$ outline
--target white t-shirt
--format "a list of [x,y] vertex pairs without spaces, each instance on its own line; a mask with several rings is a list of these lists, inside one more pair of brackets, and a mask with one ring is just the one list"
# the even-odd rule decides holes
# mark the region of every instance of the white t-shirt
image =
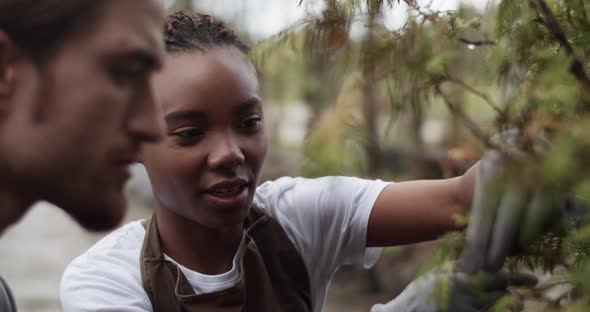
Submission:
[[[255,204],[281,225],[303,259],[309,274],[313,312],[322,311],[326,291],[332,276],[342,264],[362,265],[368,268],[375,263],[380,253],[380,248],[366,248],[366,236],[368,221],[374,202],[387,183],[379,180],[372,181],[349,177],[327,177],[311,179],[284,177],[272,182],[267,182],[258,187],[254,198]],[[125,225],[104,238],[72,262],[67,268],[61,280],[60,294],[64,311],[122,311],[127,312],[152,311],[151,303],[142,286],[140,267],[140,254],[145,232],[139,220]],[[243,249],[241,245],[237,252],[232,270],[219,275],[204,275],[184,267],[179,266],[197,293],[217,291],[231,287],[239,280],[240,274],[236,260]]]

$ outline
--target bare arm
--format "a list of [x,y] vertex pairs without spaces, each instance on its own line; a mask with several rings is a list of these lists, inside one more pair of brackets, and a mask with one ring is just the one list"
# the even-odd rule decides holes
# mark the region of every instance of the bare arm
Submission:
[[475,179],[476,164],[462,176],[443,180],[423,180],[395,183],[386,187],[376,200],[369,221],[367,236],[367,246],[371,247],[409,244],[431,240],[449,231],[458,229],[453,219],[454,214],[464,214],[470,210]]

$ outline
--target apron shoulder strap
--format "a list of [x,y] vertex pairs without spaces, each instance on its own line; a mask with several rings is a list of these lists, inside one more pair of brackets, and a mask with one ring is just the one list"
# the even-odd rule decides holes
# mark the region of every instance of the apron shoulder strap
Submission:
[[141,221],[142,226],[145,228],[146,232],[143,243],[140,255],[140,266],[141,278],[143,287],[151,302],[154,303],[154,295],[152,290],[151,283],[148,278],[148,275],[145,261],[146,257],[150,257],[152,252],[150,249],[150,239],[153,235],[152,230],[152,220],[156,213],[151,217]]
[[140,255],[140,268],[142,283],[144,289],[150,300],[154,312],[173,311],[179,306],[175,295],[177,291],[183,294],[195,294],[189,283],[180,271],[178,267],[165,259],[161,250],[158,231],[156,213],[146,222],[146,233]]
[[258,247],[258,251],[262,259],[271,279],[275,293],[281,304],[282,311],[311,311],[311,287],[308,272],[303,259],[283,228],[279,222],[270,217],[262,210],[256,207],[252,207],[245,224],[247,235],[250,235]]

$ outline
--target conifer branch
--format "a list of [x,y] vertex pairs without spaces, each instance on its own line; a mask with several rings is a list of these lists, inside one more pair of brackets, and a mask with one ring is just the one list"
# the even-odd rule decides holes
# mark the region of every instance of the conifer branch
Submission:
[[471,40],[464,38],[458,38],[459,41],[465,44],[479,46],[487,45],[492,46],[496,44],[496,42],[491,40],[476,40],[478,41]]
[[590,79],[586,72],[583,64],[577,56],[573,48],[569,42],[559,23],[552,12],[549,8],[544,0],[532,0],[536,5],[538,9],[542,14],[541,19],[543,23],[548,29],[553,36],[573,59],[570,69],[572,73],[581,84],[587,92],[590,92]]
[[491,99],[488,95],[478,90],[464,82],[464,81],[454,77],[447,75],[445,77],[444,75],[444,80],[449,82],[454,83],[459,85],[468,91],[474,94],[479,97],[483,100],[497,113],[501,116],[505,115],[505,114]]
[[497,149],[497,148],[489,139],[485,134],[470,117],[457,105],[442,91],[440,86],[440,82],[436,82],[434,85],[434,89],[435,93],[442,98],[450,112],[454,114],[462,119],[466,126],[477,139],[481,142],[488,148]]

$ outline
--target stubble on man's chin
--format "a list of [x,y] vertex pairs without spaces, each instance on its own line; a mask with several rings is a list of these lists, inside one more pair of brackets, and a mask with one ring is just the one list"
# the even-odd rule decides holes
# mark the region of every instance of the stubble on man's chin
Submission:
[[82,200],[69,204],[75,206],[70,209],[64,208],[65,211],[78,222],[81,226],[90,231],[96,232],[113,230],[115,228],[120,225],[124,218],[127,208],[127,200],[123,193],[117,196],[113,195],[107,200],[100,200],[96,201],[86,200]]

